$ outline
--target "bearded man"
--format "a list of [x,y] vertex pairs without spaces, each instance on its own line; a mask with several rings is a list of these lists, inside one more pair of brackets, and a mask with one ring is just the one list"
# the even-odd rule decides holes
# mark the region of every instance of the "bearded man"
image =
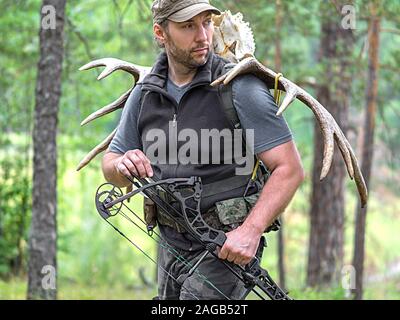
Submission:
[[[240,166],[233,154],[228,152],[229,144],[220,144],[217,150],[208,144],[192,142],[188,151],[197,155],[190,158],[201,160],[188,163],[186,153],[178,152],[186,141],[171,139],[171,130],[175,130],[175,137],[188,128],[201,137],[204,130],[212,132],[235,131],[224,112],[219,91],[209,85],[225,72],[228,61],[213,53],[213,14],[219,15],[220,11],[211,5],[208,0],[155,0],[152,6],[154,36],[162,51],[149,74],[132,92],[125,106],[118,130],[103,159],[103,172],[108,181],[120,187],[128,186],[130,182],[126,177],[151,177],[155,179],[201,177],[204,189],[201,205],[202,215],[210,224],[227,232],[227,240],[218,253],[219,259],[208,254],[197,267],[194,273],[191,269],[204,254],[204,248],[190,235],[159,209],[157,213],[157,220],[165,245],[161,246],[158,259],[159,271],[158,282],[158,299],[244,299],[250,291],[218,260],[225,259],[237,265],[246,265],[257,255],[261,258],[264,232],[286,208],[304,178],[302,164],[290,131],[284,119],[276,115],[277,106],[266,85],[253,75],[237,76],[232,85],[233,104],[243,130],[252,130],[254,136],[253,153],[269,171],[269,179],[257,172],[256,183],[248,184],[253,177],[252,171],[239,175],[237,170]],[[243,199],[246,210],[244,219],[226,222],[222,212],[218,212],[218,208],[228,208],[231,199]],[[165,157],[160,156],[161,151],[154,152],[155,132],[165,132]],[[212,162],[215,152],[223,155],[221,163]],[[255,203],[249,210],[247,197],[253,197]],[[176,252],[185,259],[186,263],[176,259]]]

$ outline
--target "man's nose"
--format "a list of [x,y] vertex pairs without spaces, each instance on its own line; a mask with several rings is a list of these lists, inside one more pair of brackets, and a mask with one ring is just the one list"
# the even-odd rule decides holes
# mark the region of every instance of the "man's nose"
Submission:
[[196,37],[196,41],[199,42],[203,42],[207,41],[208,37],[207,39],[207,33],[206,28],[203,27],[205,26],[200,26],[197,30]]

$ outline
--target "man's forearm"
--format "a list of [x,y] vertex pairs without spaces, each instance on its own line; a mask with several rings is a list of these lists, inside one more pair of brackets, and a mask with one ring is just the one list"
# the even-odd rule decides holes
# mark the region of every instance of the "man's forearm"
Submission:
[[253,229],[255,228],[259,234],[262,234],[266,228],[272,224],[275,220],[285,209],[287,207],[304,178],[302,170],[294,170],[287,166],[282,166],[275,169],[272,173],[264,187],[257,202],[244,223],[244,225]]

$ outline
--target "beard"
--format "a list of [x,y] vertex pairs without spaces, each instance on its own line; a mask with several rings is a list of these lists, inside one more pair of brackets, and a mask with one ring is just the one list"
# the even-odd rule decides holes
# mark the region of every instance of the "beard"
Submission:
[[[211,53],[211,46],[205,43],[199,45],[194,48],[187,50],[178,48],[175,44],[172,39],[168,38],[167,40],[168,52],[169,56],[176,62],[180,64],[189,69],[196,69],[206,64]],[[201,48],[208,48],[207,55],[196,58],[194,50]]]

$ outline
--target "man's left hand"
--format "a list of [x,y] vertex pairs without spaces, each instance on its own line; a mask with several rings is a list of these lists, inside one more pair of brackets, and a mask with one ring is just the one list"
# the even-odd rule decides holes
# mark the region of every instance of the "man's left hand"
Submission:
[[238,265],[245,265],[249,263],[254,258],[258,248],[261,235],[259,232],[252,228],[247,227],[244,223],[243,225],[227,233],[226,234],[227,238],[223,246],[220,250],[218,255],[220,259],[227,260],[234,263]]

